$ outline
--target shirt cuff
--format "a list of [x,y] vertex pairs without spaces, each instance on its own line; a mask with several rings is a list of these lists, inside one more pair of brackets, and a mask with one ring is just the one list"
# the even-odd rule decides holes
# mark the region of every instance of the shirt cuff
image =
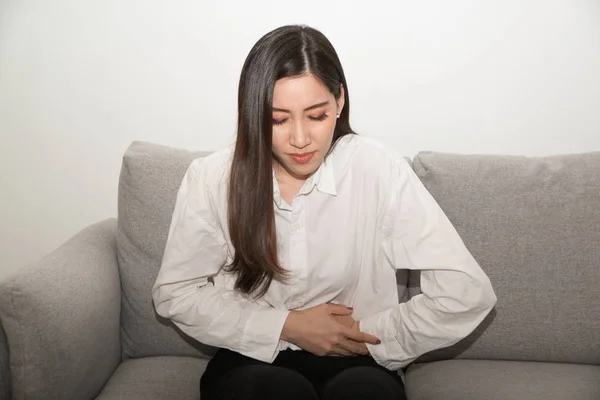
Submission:
[[245,327],[242,341],[240,354],[268,363],[272,363],[279,353],[279,348],[280,336],[287,318],[290,311],[273,308],[261,308],[252,312]]
[[391,315],[395,309],[392,308],[369,317],[362,319],[359,326],[361,331],[377,337],[381,340],[381,344],[375,345],[365,343],[373,359],[380,365],[390,370],[399,370],[411,362],[405,351],[399,344],[395,336],[395,330],[393,326],[390,326]]

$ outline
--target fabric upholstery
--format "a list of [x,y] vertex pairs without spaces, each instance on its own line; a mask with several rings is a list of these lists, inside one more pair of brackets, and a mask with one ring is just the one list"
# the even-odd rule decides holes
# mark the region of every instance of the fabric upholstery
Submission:
[[[420,153],[412,163],[415,171],[449,217],[469,249],[489,276],[498,297],[496,308],[472,335],[452,347],[428,354],[421,361],[456,357],[600,364],[600,317],[600,284],[600,153],[532,158],[512,156],[487,156]],[[419,277],[411,276],[408,282],[416,282]]]
[[11,393],[11,377],[9,365],[9,361],[8,350],[5,333],[1,325],[0,326],[0,400],[10,400],[12,396]]
[[600,366],[569,364],[510,361],[473,360],[448,360],[423,364],[415,364],[409,367],[405,377],[406,391],[409,400],[566,400],[591,400],[600,399]]
[[169,400],[173,399],[182,400],[191,400],[200,399],[199,388],[199,381],[208,361],[204,359],[188,357],[150,357],[146,358],[127,360],[122,363],[99,396],[97,400]]
[[151,289],[156,279],[161,263],[177,193],[183,177],[192,160],[207,154],[200,152],[195,153],[142,142],[134,142],[124,155],[119,185],[117,247],[122,287],[122,343],[124,356],[130,358],[164,355],[209,356],[214,350],[195,341],[174,328],[170,322],[159,317],[155,311],[151,295]]
[[0,318],[10,346],[10,364],[12,379],[12,392],[14,399],[90,399],[98,394],[120,361],[121,350],[119,337],[120,288],[116,255],[116,221],[113,219],[98,223],[87,228],[37,263],[20,271],[17,275],[0,283]]

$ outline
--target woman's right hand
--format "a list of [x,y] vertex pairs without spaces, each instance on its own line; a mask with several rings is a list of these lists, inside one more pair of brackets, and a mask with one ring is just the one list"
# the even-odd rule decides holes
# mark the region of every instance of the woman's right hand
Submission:
[[296,345],[302,349],[320,356],[331,355],[347,356],[358,355],[369,355],[365,343],[376,345],[382,342],[376,337],[352,328],[338,322],[334,316],[351,316],[352,310],[342,305],[327,303],[304,310],[292,310],[289,314],[281,334],[281,339]]

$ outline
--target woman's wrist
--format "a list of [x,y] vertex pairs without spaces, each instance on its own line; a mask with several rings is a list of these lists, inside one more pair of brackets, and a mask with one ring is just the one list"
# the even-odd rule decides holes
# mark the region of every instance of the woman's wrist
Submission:
[[298,315],[298,311],[291,310],[289,313],[284,324],[282,331],[280,335],[280,339],[290,343],[292,343],[294,335],[293,332],[294,332],[295,322]]

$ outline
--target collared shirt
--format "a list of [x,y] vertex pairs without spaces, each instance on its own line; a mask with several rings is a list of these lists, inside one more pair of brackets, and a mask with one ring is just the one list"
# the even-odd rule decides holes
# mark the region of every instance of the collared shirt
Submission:
[[[280,339],[281,332],[290,310],[308,308],[330,302],[353,307],[353,318],[360,321],[361,330],[382,339],[381,345],[366,345],[376,362],[392,370],[400,369],[424,353],[454,344],[472,332],[494,306],[496,298],[488,278],[474,259],[442,210],[417,177],[406,160],[376,141],[357,135],[346,135],[340,139],[319,169],[308,178],[290,205],[281,197],[277,182],[274,178],[274,203],[279,261],[290,274],[286,281],[274,280],[263,298],[254,300],[233,289],[236,276],[223,271],[223,267],[232,261],[234,251],[229,237],[227,219],[227,180],[232,158],[232,149],[228,148],[192,162],[179,190],[161,268],[153,290],[153,298],[158,314],[172,320],[183,332],[205,344],[228,349],[265,362],[272,362],[280,350],[297,347]],[[396,278],[397,269],[421,270],[421,294],[399,304]]]

